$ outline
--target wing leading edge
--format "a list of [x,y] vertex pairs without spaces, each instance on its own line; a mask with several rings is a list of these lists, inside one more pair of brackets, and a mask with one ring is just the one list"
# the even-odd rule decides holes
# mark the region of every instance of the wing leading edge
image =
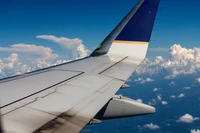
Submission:
[[[120,96],[114,96],[118,89],[120,89],[142,61],[145,58],[150,38],[158,7],[159,0],[140,0],[138,3],[89,57],[73,62],[68,63],[38,71],[7,79],[0,81],[1,114],[3,131],[9,133],[29,133],[33,132],[38,133],[76,133],[81,131],[93,118],[104,119],[109,119],[134,116],[153,113],[156,112],[154,108]],[[124,107],[126,104],[126,110]]]

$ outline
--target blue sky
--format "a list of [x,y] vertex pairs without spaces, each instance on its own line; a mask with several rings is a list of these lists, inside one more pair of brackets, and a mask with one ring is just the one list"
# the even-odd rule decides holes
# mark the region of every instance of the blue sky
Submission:
[[[22,0],[17,1],[11,0],[1,2],[0,9],[1,22],[0,29],[0,46],[6,46],[18,43],[27,43],[39,45],[49,46],[58,52],[61,50],[53,44],[44,40],[36,39],[36,36],[44,34],[47,35],[51,34],[59,37],[61,36],[71,38],[80,38],[89,49],[94,49],[108,34],[137,2],[137,0],[126,0],[125,2],[121,0],[99,0],[95,1],[91,0],[87,0],[83,1],[79,0],[42,0],[43,1],[35,0],[28,0],[30,1]],[[200,25],[199,27],[200,20],[198,16],[200,16],[199,5],[200,1],[194,0],[189,1],[187,0],[179,0],[175,1],[171,0],[163,0],[160,4],[160,10],[157,16],[157,20],[155,24],[153,34],[151,39],[152,41],[150,47],[158,47],[167,48],[176,43],[180,44],[185,47],[190,48],[198,45],[199,39],[198,34],[199,36]],[[152,52],[149,56],[154,55]],[[163,54],[162,52],[157,54]]]

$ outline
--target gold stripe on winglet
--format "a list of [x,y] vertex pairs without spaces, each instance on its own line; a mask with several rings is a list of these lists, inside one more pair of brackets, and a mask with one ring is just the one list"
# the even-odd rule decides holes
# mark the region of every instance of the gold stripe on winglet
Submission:
[[148,42],[133,41],[126,41],[118,40],[114,40],[113,43],[117,43],[128,44],[135,44],[148,45],[150,43]]

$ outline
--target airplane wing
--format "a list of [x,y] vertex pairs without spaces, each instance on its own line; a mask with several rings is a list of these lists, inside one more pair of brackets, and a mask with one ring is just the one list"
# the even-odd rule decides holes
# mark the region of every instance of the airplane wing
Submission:
[[140,0],[137,4],[119,24],[106,38],[89,57],[70,62],[36,71],[4,79],[0,81],[1,115],[2,131],[6,133],[73,133],[80,132],[88,123],[97,123],[101,120],[133,116],[154,113],[156,109],[152,107],[121,96],[115,96],[115,93],[121,88],[128,87],[124,84],[142,61],[145,58],[156,14],[158,8],[159,0]]

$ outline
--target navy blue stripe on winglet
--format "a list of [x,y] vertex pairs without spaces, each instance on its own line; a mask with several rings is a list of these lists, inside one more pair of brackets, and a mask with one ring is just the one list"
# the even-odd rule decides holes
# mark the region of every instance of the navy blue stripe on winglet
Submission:
[[157,10],[158,8],[159,0],[145,0],[142,4],[141,6],[133,16],[131,19],[124,28],[119,34],[115,40],[121,40],[132,41],[136,41],[149,42],[150,38],[154,23],[156,15]]

